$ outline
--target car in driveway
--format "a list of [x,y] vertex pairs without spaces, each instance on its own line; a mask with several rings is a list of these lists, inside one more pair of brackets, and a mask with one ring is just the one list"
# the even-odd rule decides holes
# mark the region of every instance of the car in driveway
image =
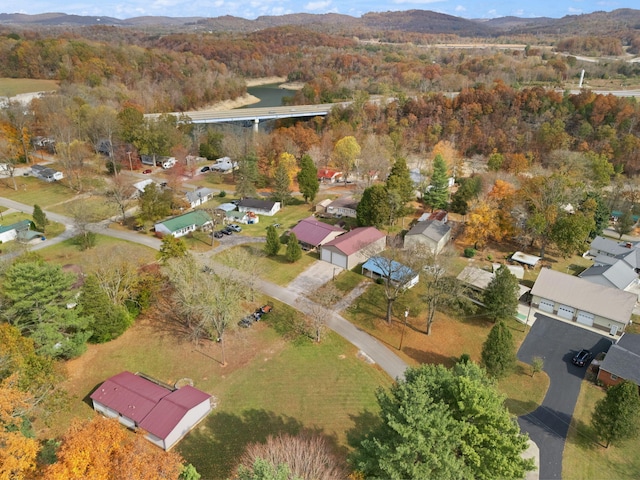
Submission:
[[235,232],[241,232],[242,230],[242,229],[239,225],[235,224],[232,224],[227,227],[228,228],[229,228]]
[[208,166],[203,166],[200,170],[201,174],[202,173],[210,171],[210,167]]
[[233,231],[233,230],[228,227],[226,227],[222,229],[221,232],[226,235],[232,235]]
[[593,357],[592,353],[586,349],[581,349],[572,359],[572,363],[577,366],[582,367],[588,364]]
[[150,169],[146,169],[141,172],[144,174],[151,174],[152,172],[152,170]]
[[221,231],[215,231],[213,234],[214,237],[217,238],[222,238],[224,235],[225,234]]

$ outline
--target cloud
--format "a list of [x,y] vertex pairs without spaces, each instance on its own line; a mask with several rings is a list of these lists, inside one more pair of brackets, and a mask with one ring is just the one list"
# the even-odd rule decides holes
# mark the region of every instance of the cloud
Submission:
[[467,8],[462,5],[458,5],[455,7],[455,11],[458,12],[466,12]]
[[397,4],[418,4],[416,5],[426,4],[439,3],[447,0],[392,0],[392,3]]
[[329,8],[331,6],[332,2],[331,0],[322,0],[318,1],[312,1],[306,4],[304,7],[305,10],[313,11],[320,10],[325,10]]

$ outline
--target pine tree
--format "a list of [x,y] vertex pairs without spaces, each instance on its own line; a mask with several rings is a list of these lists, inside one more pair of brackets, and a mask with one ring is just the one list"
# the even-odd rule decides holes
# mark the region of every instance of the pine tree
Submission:
[[511,333],[509,329],[503,321],[499,320],[493,327],[483,345],[482,356],[482,362],[490,376],[500,379],[506,376],[516,367],[516,354],[514,342]]
[[300,192],[305,200],[305,202],[313,202],[319,190],[319,184],[317,176],[317,169],[311,157],[307,154],[306,154],[301,157],[300,166],[301,168],[297,175],[297,179]]
[[273,192],[271,196],[274,201],[280,201],[282,208],[291,198],[290,180],[285,165],[281,163],[276,169],[274,179]]
[[363,193],[360,201],[356,209],[356,217],[359,226],[374,226],[379,228],[386,224],[390,217],[390,208],[388,200],[388,194],[386,186],[378,184],[365,189]]
[[424,194],[424,203],[431,206],[432,210],[446,208],[448,201],[448,187],[449,177],[446,163],[442,156],[438,154],[434,159],[433,166],[433,170],[429,186]]
[[46,226],[49,222],[44,212],[39,205],[35,204],[33,210],[32,219],[33,217],[33,222],[35,226],[36,230],[42,233],[45,233]]
[[484,293],[483,299],[488,315],[495,320],[512,318],[517,315],[519,287],[518,280],[505,265],[501,265],[496,272],[494,277],[489,284]]
[[614,230],[619,234],[619,239],[622,239],[622,236],[627,234],[631,232],[635,224],[636,223],[630,210],[627,210],[620,216],[614,226]]
[[241,198],[250,198],[256,196],[257,193],[255,184],[258,178],[258,169],[257,165],[258,161],[256,155],[252,153],[241,159],[238,163],[238,180],[236,183],[236,195]]
[[606,441],[607,449],[611,443],[615,443],[637,437],[640,415],[640,398],[638,394],[638,386],[633,382],[626,380],[609,388],[605,397],[596,403],[592,418],[592,425],[600,437]]
[[102,289],[94,275],[89,275],[86,279],[80,296],[78,300],[78,304],[81,308],[84,315],[90,318],[89,327],[92,333],[89,341],[93,343],[102,343],[107,342],[116,338],[126,331],[128,327],[132,325],[132,320],[129,314],[125,308],[119,305],[114,305],[110,300],[106,292]]
[[266,241],[264,249],[267,256],[275,256],[279,253],[281,246],[279,236],[275,226],[272,225],[267,227]]
[[290,233],[287,245],[285,256],[289,262],[293,263],[299,260],[302,256],[302,250],[298,242],[296,235],[294,233]]
[[398,157],[395,161],[392,167],[386,183],[387,189],[389,191],[394,191],[398,193],[404,205],[414,199],[415,187],[405,160],[403,157]]
[[158,258],[161,262],[165,262],[171,258],[175,258],[185,256],[187,253],[187,246],[182,238],[177,238],[170,234],[163,236],[161,244],[160,249],[158,253]]

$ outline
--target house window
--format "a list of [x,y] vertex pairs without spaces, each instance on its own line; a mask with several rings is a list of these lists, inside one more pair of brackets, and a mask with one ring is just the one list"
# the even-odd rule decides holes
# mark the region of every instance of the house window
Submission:
[[611,374],[610,376],[611,380],[617,380],[619,377],[617,375]]

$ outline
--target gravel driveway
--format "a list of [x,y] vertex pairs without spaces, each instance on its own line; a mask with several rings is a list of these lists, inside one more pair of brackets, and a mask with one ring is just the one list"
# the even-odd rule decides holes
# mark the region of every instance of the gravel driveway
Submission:
[[574,366],[571,361],[574,353],[585,347],[595,353],[608,350],[612,342],[608,337],[537,313],[535,322],[518,352],[518,359],[530,364],[533,357],[538,356],[544,359],[544,371],[550,376],[550,386],[541,406],[533,412],[518,419],[522,430],[528,432],[530,437],[540,447],[540,480],[560,479],[562,472],[562,458],[565,441],[581,385],[587,369]]

